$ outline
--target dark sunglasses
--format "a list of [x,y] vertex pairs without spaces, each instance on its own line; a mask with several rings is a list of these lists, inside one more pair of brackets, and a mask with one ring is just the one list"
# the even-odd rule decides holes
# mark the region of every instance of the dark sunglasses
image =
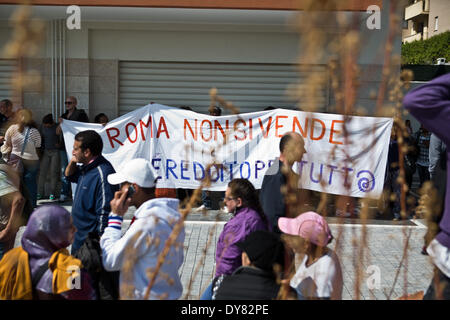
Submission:
[[65,101],[66,106],[67,105],[70,105],[74,103],[71,101]]

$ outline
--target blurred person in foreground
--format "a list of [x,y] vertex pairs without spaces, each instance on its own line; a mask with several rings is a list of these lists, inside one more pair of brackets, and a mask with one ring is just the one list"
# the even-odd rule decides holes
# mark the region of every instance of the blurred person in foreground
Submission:
[[[218,203],[223,203],[224,196],[225,196],[223,191],[214,191],[202,190],[201,199],[202,204],[199,207],[195,209],[195,212],[204,212],[208,210],[215,209],[216,209],[214,205],[213,204],[213,200],[217,200],[220,199]],[[216,106],[210,106],[208,109],[209,115],[213,117],[220,117],[222,114],[222,110],[220,107]],[[219,204],[219,209],[221,209]]]
[[343,282],[342,271],[339,259],[334,251],[327,247],[333,238],[330,230],[325,218],[314,212],[311,211],[300,214],[295,218],[287,218],[283,217],[278,220],[279,229],[283,232],[282,238],[293,251],[298,254],[304,256],[294,275],[290,281],[290,286],[297,291],[298,299],[302,300],[309,299],[315,300],[324,299],[338,300],[342,299]]
[[94,119],[94,123],[102,124],[104,127],[109,121],[109,119],[106,114],[102,113],[100,113],[96,115]]
[[[425,128],[438,137],[447,146],[450,144],[450,133],[449,129],[450,119],[450,73],[434,79],[427,83],[410,91],[404,98],[403,102],[404,106],[422,125]],[[431,236],[432,240],[427,247],[426,251],[432,260],[435,267],[435,273],[430,285],[424,297],[425,300],[436,299],[450,299],[450,188],[446,187],[445,200],[442,216],[439,225],[439,229],[433,227],[433,220],[437,219],[433,217],[429,220],[429,229],[440,230],[436,235]],[[446,166],[448,169],[449,163],[449,149],[447,148],[446,153]],[[447,169],[447,186],[450,179],[450,173]],[[433,216],[439,215],[439,212],[432,212]]]
[[[183,224],[179,230],[177,236],[174,240],[149,292],[146,291],[150,283],[150,275],[157,265],[160,257],[169,239],[174,233],[175,226],[180,222],[181,216],[178,210],[179,200],[172,198],[155,198],[156,174],[149,160],[137,158],[130,161],[116,173],[108,175],[108,182],[114,185],[120,185],[120,190],[115,193],[114,198],[111,202],[111,211],[108,222],[108,226],[100,240],[104,268],[110,271],[120,271],[120,299],[143,299],[147,297],[152,300],[159,299],[177,299],[181,296],[183,289],[179,273],[184,257],[183,249],[185,234]],[[130,206],[135,206],[137,210],[134,215],[136,219],[122,237],[121,229],[124,216]]]
[[71,256],[66,248],[73,242],[76,229],[73,225],[70,213],[62,207],[52,205],[40,207],[33,212],[21,240],[22,246],[14,248],[7,253],[0,262],[0,299],[15,300],[90,300],[95,299],[95,293],[91,285],[89,274],[83,268],[81,261]]

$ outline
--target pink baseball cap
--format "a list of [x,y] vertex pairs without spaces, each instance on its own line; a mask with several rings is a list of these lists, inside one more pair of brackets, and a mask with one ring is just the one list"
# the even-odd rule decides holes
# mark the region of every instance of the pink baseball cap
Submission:
[[313,243],[317,245],[322,247],[326,246],[333,237],[330,229],[324,217],[314,212],[311,211],[300,214],[295,218],[290,218],[282,217],[278,219],[278,225],[281,231],[287,234],[296,235],[308,240]]

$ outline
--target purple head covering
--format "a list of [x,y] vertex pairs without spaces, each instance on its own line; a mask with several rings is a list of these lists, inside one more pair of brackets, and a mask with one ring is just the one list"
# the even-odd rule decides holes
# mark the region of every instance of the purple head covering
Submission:
[[54,252],[62,248],[66,248],[70,245],[69,232],[72,226],[71,216],[69,212],[62,207],[55,205],[48,205],[40,207],[33,212],[30,217],[21,241],[22,247],[29,255],[29,262],[32,275],[36,273],[40,266],[47,262]]

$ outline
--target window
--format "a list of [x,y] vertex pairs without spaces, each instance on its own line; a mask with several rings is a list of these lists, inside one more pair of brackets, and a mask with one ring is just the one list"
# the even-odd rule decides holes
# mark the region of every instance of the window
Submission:
[[438,29],[438,16],[435,17],[434,31],[437,31]]

